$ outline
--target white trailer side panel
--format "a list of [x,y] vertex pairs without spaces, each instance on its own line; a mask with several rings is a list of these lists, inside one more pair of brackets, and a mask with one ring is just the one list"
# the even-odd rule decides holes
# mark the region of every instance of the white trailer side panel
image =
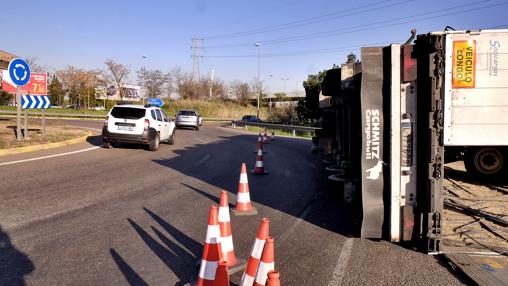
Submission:
[[479,32],[452,32],[447,34],[446,41],[446,59],[445,68],[446,72],[445,91],[445,112],[444,141],[446,146],[499,146],[508,145],[508,30],[487,30]]

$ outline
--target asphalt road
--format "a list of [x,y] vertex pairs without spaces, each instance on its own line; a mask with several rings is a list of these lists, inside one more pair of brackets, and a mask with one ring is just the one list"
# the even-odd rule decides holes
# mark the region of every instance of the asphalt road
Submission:
[[[249,169],[254,166],[256,136],[252,133],[224,128],[217,125],[205,125],[200,131],[178,130],[175,145],[162,145],[158,152],[149,152],[138,146],[123,146],[109,150],[101,148],[99,135],[88,142],[50,150],[0,157],[0,285],[133,285],[173,285],[194,280],[198,274],[194,264],[201,255],[210,204],[217,204],[220,190],[228,190],[231,205],[236,201],[236,190],[241,162],[246,162]],[[357,238],[359,224],[352,209],[341,207],[324,192],[319,157],[310,153],[310,140],[280,138],[266,146],[265,163],[271,174],[258,177],[249,174],[251,197],[259,212],[258,216],[231,217],[236,256],[247,259],[261,217],[269,217],[271,234],[275,239],[275,266],[281,273],[282,285],[455,285],[461,282],[434,257],[415,252],[394,244]],[[100,129],[102,122],[84,121],[50,121],[54,124],[62,123]],[[232,275],[232,282],[239,283],[240,272]],[[30,160],[45,156],[50,158]]]

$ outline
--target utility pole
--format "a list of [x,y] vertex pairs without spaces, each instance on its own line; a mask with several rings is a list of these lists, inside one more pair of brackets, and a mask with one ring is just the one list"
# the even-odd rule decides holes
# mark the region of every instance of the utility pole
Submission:
[[214,71],[212,68],[211,72],[210,81],[209,98],[208,100],[210,101],[212,97],[213,81],[214,75]]
[[260,100],[261,93],[260,78],[260,51],[261,43],[257,43],[254,45],[258,47],[258,61],[257,80],[258,91],[257,98],[257,120],[259,120],[259,116]]
[[192,38],[193,47],[192,45],[193,55],[192,54],[193,59],[193,80],[198,81],[200,80],[200,67],[199,69],[201,54],[201,48],[202,50],[201,43],[202,39],[196,36],[197,37]]

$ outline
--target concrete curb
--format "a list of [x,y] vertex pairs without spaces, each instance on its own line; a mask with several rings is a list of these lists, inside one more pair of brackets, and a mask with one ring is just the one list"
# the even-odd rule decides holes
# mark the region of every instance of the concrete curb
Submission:
[[77,138],[67,140],[60,142],[49,143],[30,146],[19,147],[15,148],[9,148],[0,150],[0,156],[10,155],[30,152],[34,151],[43,150],[61,147],[73,144],[85,142],[87,138],[93,134],[90,130],[82,129],[88,134]]

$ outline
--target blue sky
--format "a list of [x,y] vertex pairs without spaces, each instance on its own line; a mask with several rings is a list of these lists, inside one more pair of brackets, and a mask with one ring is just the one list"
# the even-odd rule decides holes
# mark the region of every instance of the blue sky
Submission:
[[[4,36],[0,44],[0,49],[25,57],[37,57],[40,63],[55,69],[70,65],[88,69],[103,68],[105,59],[111,58],[132,68],[131,81],[136,82],[135,71],[142,66],[169,71],[175,66],[181,66],[184,70],[192,71],[191,38],[197,36],[204,39],[201,66],[202,76],[206,76],[212,68],[217,76],[228,83],[234,80],[251,81],[257,76],[257,49],[254,43],[261,42],[261,78],[267,84],[269,91],[283,91],[283,78],[287,78],[286,91],[303,90],[301,83],[308,75],[344,62],[346,55],[351,52],[359,53],[357,46],[379,45],[383,43],[406,41],[413,27],[420,33],[441,30],[448,25],[458,29],[474,29],[501,26],[508,27],[508,2],[504,0],[445,0],[413,0],[364,0],[350,1],[322,0],[306,1],[274,0],[242,1],[235,0],[197,1],[186,0],[164,1],[147,0],[141,1],[98,0],[78,1],[4,1],[0,15],[0,23],[4,29]],[[259,28],[267,28],[261,33],[245,33]]]

